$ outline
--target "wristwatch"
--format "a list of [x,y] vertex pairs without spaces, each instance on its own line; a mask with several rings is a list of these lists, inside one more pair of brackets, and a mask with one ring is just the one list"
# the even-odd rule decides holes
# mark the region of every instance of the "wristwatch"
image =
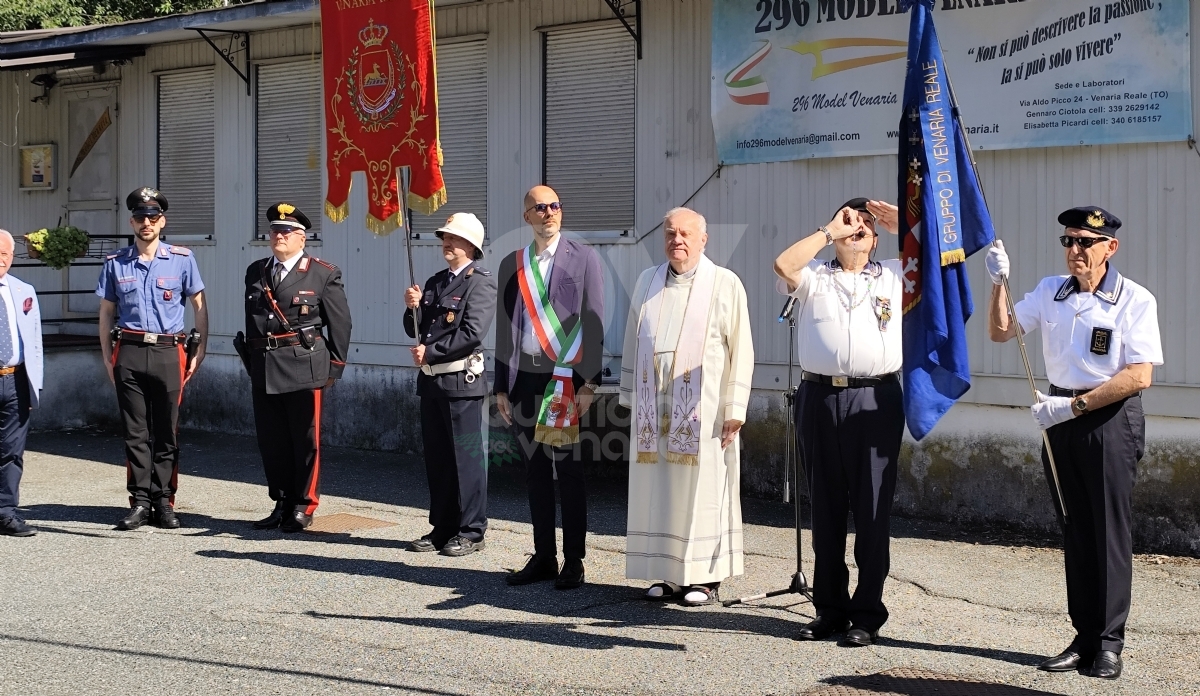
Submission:
[[1081,396],[1076,397],[1072,404],[1073,407],[1082,414],[1087,412],[1088,404],[1086,397],[1081,395]]
[[825,235],[826,241],[826,246],[833,244],[833,239],[831,234],[826,226],[819,227],[819,231]]

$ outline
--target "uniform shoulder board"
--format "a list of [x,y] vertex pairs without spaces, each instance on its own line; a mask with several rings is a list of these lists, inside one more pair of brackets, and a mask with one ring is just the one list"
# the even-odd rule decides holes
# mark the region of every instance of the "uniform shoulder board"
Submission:
[[113,253],[106,256],[106,261],[114,259],[119,257],[124,254],[128,253],[133,247],[133,245],[120,249]]
[[192,254],[191,250],[187,248],[172,245],[170,249],[171,253],[179,255],[188,256]]
[[331,270],[338,270],[335,265],[314,256],[315,257],[310,257],[312,261],[317,263]]
[[484,268],[479,267],[475,266],[468,270],[471,272],[478,272],[482,276],[491,276],[492,272]]

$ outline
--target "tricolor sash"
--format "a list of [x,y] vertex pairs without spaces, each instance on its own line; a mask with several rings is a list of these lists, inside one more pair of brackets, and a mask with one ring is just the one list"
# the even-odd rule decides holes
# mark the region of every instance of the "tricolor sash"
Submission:
[[579,441],[579,415],[576,408],[572,366],[580,361],[582,353],[582,320],[577,321],[570,332],[565,332],[549,300],[547,288],[534,257],[534,243],[517,255],[517,279],[520,292],[535,334],[544,353],[555,362],[552,378],[548,384],[540,406],[535,429],[535,441],[558,447],[574,444]]
[[[706,256],[702,256],[690,291],[681,329],[675,346],[657,345],[661,310],[669,264],[662,264],[656,271],[649,285],[644,302],[645,309],[638,327],[635,410],[636,418],[637,462],[642,463],[655,463],[659,461],[658,440],[660,436],[667,438],[667,462],[675,464],[698,465],[701,430],[700,407],[702,399],[702,369],[708,321],[716,275],[716,266]],[[669,414],[660,414],[658,407],[659,383],[654,361],[654,353],[673,351],[672,379]]]

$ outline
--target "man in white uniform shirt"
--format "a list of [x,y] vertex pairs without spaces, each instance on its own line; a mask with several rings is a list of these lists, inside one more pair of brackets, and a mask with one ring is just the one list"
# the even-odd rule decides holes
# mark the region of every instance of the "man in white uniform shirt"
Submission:
[[[889,568],[890,519],[904,420],[899,372],[902,359],[901,327],[902,275],[899,260],[873,261],[878,225],[895,235],[898,230],[896,206],[859,197],[846,202],[829,223],[785,250],[774,262],[781,293],[797,297],[798,351],[802,379],[795,404],[799,449],[807,471],[811,502],[815,567],[813,588],[816,619],[800,629],[801,640],[821,640],[844,630],[846,646],[872,645],[889,615],[881,597]],[[856,536],[854,554],[859,573],[853,598],[849,593],[845,553],[848,512],[854,515]],[[834,246],[835,258],[823,263],[813,258],[825,246]]]
[[[1145,425],[1140,392],[1151,385],[1153,366],[1163,363],[1155,297],[1149,291],[1120,274],[1110,260],[1120,245],[1115,235],[1122,221],[1101,208],[1090,206],[1067,210],[1058,217],[1069,275],[1046,277],[1015,306],[1017,322],[1025,333],[1042,328],[1044,357],[1051,390],[1032,407],[1034,419],[1047,434],[1053,452],[1066,513],[1063,529],[1068,611],[1077,635],[1065,651],[1041,663],[1040,669],[1053,672],[1083,670],[1095,678],[1119,678],[1125,626],[1131,603],[1132,555],[1132,492],[1137,463],[1144,454]],[[985,260],[994,284],[989,309],[989,336],[997,343],[1015,338],[1017,327],[1010,318],[1003,281],[1009,275],[1009,259],[998,241]],[[1053,497],[1056,493],[1048,460],[1043,449],[1043,463]]]

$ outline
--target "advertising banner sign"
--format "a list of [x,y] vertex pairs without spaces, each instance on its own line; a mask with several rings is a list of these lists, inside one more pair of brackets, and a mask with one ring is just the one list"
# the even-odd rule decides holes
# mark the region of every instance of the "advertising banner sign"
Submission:
[[[976,150],[1184,140],[1191,134],[1189,3],[1184,0],[1007,0],[936,0],[934,17],[970,144]],[[713,0],[711,108],[720,161],[727,164],[778,161],[817,157],[896,153],[907,50],[908,14],[898,13],[897,0]]]

